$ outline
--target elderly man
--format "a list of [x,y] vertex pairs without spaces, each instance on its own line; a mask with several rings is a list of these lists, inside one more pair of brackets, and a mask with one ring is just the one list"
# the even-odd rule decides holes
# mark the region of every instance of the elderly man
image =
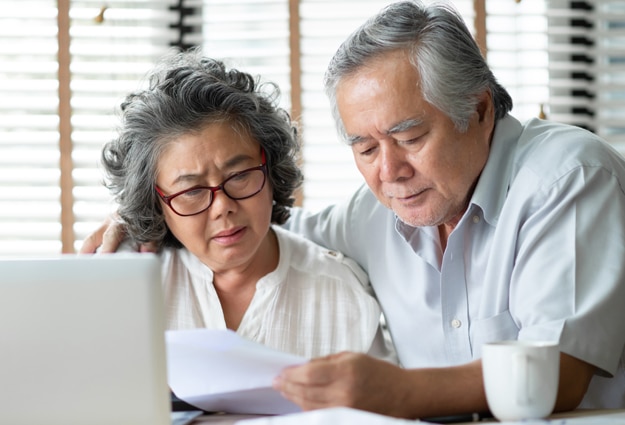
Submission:
[[522,124],[509,114],[513,104],[507,92],[497,83],[461,18],[449,8],[408,1],[392,4],[370,19],[344,42],[329,65],[325,82],[340,134],[351,147],[357,165],[367,183],[342,205],[333,205],[313,216],[297,210],[287,226],[323,245],[336,249],[357,260],[367,272],[386,318],[402,364],[401,368],[362,354],[344,353],[316,359],[305,365],[285,370],[275,381],[275,387],[306,410],[339,405],[350,406],[399,417],[420,417],[487,410],[480,359],[483,342],[508,339],[558,341],[561,351],[560,385],[555,410],[589,407],[625,408],[625,313],[625,160],[597,136],[578,128],[537,120]]
[[289,227],[320,243],[345,252],[365,267],[384,311],[404,370],[360,355],[347,353],[321,359],[283,373],[275,385],[289,398],[307,409],[337,405],[348,405],[401,417],[411,417],[487,410],[481,375],[481,344],[497,339],[534,339],[559,341],[561,350],[561,378],[556,410],[573,409],[581,403],[589,407],[625,407],[625,374],[622,363],[625,332],[625,164],[622,158],[594,135],[580,129],[533,120],[523,125],[507,114],[513,105],[508,94],[495,80],[462,20],[448,9],[406,2],[393,4],[364,24],[338,49],[326,73],[326,91],[333,105],[339,132],[352,148],[355,161],[367,184],[343,205],[333,206],[312,217],[298,213]]

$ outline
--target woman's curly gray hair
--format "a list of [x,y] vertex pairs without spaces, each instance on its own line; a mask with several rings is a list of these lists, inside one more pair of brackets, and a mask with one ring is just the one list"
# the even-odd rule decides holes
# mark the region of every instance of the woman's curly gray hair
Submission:
[[105,145],[101,154],[106,178],[105,184],[113,194],[119,206],[118,213],[125,224],[129,237],[138,243],[155,242],[160,246],[182,246],[167,227],[158,196],[155,190],[158,158],[168,143],[184,134],[197,131],[214,122],[227,122],[239,131],[244,131],[260,144],[266,153],[268,177],[273,193],[272,223],[282,224],[288,219],[294,200],[293,193],[302,183],[302,174],[297,164],[297,158],[300,147],[297,129],[286,111],[278,107],[279,88],[273,83],[260,84],[250,74],[233,69],[227,69],[223,62],[203,56],[197,48],[189,51],[172,54],[161,61],[148,76],[150,85],[147,89],[129,94],[121,105],[121,124],[117,137]]

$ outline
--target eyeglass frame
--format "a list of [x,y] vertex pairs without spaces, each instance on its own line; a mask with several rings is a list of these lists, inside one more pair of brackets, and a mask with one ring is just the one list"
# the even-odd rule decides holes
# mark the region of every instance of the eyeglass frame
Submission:
[[[213,203],[215,198],[215,193],[220,190],[229,198],[233,200],[242,200],[250,198],[261,192],[265,186],[267,178],[267,167],[265,151],[261,147],[261,165],[242,170],[228,177],[217,186],[195,186],[170,195],[165,195],[161,189],[155,184],[154,188],[161,199],[176,215],[183,217],[198,215],[208,210]],[[225,191],[224,186],[228,181],[245,173],[257,170],[263,171],[263,182],[258,190],[252,194],[244,197],[236,198],[231,196]],[[181,214],[171,205],[171,201],[178,196],[199,189],[208,189],[211,193],[211,198],[207,207],[193,214]]]

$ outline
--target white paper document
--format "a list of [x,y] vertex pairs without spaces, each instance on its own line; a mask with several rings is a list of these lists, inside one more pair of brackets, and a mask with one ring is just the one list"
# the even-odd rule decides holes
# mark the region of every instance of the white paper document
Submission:
[[189,330],[166,331],[168,377],[169,385],[178,398],[203,410],[234,413],[281,414],[297,412],[301,410],[298,406],[287,400],[271,387],[272,380],[287,366],[305,363],[308,359],[274,350],[260,344],[241,338],[234,331],[226,330],[193,329]]
[[417,425],[418,420],[412,420],[396,418],[344,407],[335,407],[331,408],[323,409],[279,416],[275,416],[237,421],[235,425],[329,425],[340,424],[373,425]]

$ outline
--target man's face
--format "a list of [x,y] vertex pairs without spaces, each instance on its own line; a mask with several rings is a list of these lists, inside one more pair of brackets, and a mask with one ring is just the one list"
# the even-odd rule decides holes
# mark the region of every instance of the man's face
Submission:
[[420,90],[418,74],[404,53],[399,51],[389,53],[368,63],[354,74],[343,78],[337,89],[338,109],[353,151],[356,164],[371,189],[381,203],[394,211],[401,220],[413,226],[455,225],[465,210],[477,179],[487,160],[494,119],[493,105],[487,92],[483,95],[465,133],[459,133],[447,116],[424,100]]

